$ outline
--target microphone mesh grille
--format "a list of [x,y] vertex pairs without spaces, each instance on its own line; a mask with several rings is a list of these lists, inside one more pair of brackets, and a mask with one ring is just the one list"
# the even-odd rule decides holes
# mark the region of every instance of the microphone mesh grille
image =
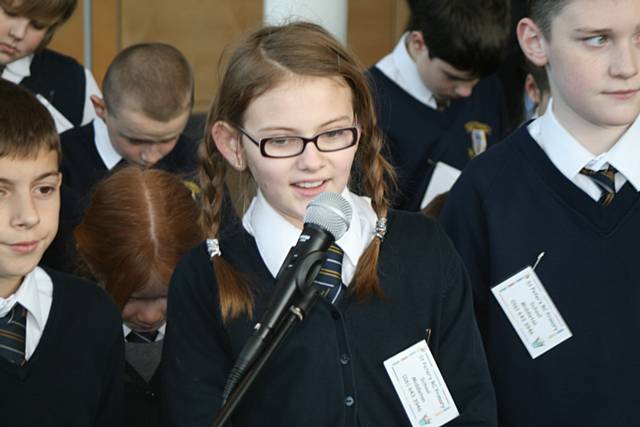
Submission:
[[329,192],[324,192],[319,195],[310,202],[307,208],[303,223],[312,223],[322,228],[332,234],[336,240],[340,239],[348,230],[352,216],[352,209],[347,200],[337,193]]

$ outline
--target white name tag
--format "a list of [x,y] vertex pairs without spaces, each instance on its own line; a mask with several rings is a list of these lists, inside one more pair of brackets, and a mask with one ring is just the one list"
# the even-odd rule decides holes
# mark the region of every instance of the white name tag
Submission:
[[428,205],[435,197],[450,190],[460,175],[461,171],[443,162],[437,162],[426,191],[420,205],[420,209],[422,209]]
[[413,427],[428,426],[439,427],[460,415],[426,342],[423,340],[390,358],[383,362],[407,415]]
[[550,350],[573,335],[547,293],[534,270],[530,266],[492,288],[493,293],[526,348],[533,359]]

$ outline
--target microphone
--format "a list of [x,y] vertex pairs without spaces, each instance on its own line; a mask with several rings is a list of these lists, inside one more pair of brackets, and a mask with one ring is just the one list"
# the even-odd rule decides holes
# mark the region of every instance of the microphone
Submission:
[[226,401],[235,386],[260,353],[269,340],[272,331],[278,324],[284,313],[288,311],[295,296],[307,293],[325,260],[328,249],[334,242],[342,237],[349,227],[352,215],[352,209],[349,203],[337,193],[326,192],[320,194],[310,202],[305,213],[303,230],[296,244],[289,252],[276,277],[276,282],[266,310],[254,328],[254,332],[248,339],[239,355],[226,383],[223,395],[223,402]]

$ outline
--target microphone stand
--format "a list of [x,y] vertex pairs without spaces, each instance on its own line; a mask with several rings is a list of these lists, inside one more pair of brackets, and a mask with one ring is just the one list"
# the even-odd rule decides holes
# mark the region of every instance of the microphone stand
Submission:
[[212,427],[222,427],[227,421],[244,395],[273,353],[280,344],[295,325],[303,321],[306,313],[308,314],[317,301],[321,294],[314,285],[310,285],[306,290],[298,292],[298,296],[293,302],[276,327],[273,331],[272,339],[266,344],[263,350],[256,359],[254,363],[231,393],[213,422]]

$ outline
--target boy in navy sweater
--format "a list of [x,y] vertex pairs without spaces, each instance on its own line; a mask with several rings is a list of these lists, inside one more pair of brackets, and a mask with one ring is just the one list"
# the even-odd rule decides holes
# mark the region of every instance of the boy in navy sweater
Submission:
[[174,47],[159,43],[149,43],[130,46],[119,53],[108,68],[103,82],[104,98],[91,96],[98,117],[87,125],[69,130],[61,135],[62,153],[61,171],[64,178],[62,197],[61,225],[58,235],[44,259],[45,264],[64,271],[72,271],[75,257],[70,239],[72,230],[78,223],[87,205],[92,188],[119,165],[134,164],[144,167],[156,167],[189,179],[195,175],[197,159],[195,142],[182,134],[190,114],[193,102],[194,82],[191,68],[185,57]]
[[194,173],[196,166],[196,153],[195,142],[182,135],[193,105],[194,82],[191,68],[185,57],[174,47],[159,43],[132,45],[118,54],[108,68],[103,83],[104,99],[97,96],[91,97],[98,116],[91,124],[68,131],[61,135],[63,158],[61,168],[64,178],[64,184],[83,198],[94,185],[119,164],[130,163],[145,167],[155,166],[170,172],[188,175]]
[[[467,265],[474,288],[475,306],[498,398],[500,426],[637,426],[638,420],[640,369],[634,337],[640,324],[637,258],[640,229],[640,54],[640,0],[532,0],[528,17],[520,21],[516,32],[526,57],[536,65],[546,67],[552,97],[544,114],[471,163],[451,191],[441,219]],[[516,332],[517,322],[511,323],[489,290],[533,262],[544,252],[535,272],[573,336],[533,360]]]
[[438,161],[461,170],[468,161],[499,139],[506,125],[502,90],[496,76],[480,79],[494,72],[504,55],[509,38],[510,9],[508,0],[420,0],[412,3],[412,14],[408,32],[404,34],[393,51],[376,64],[370,71],[380,113],[379,120],[388,144],[388,155],[398,174],[399,194],[393,205],[399,209],[418,210],[426,205],[427,200],[423,200]]
[[120,314],[112,301],[97,285],[37,266],[43,253],[54,237],[58,223],[61,176],[58,170],[60,155],[59,138],[49,113],[29,92],[10,82],[0,80],[0,385],[0,409],[2,425],[15,427],[48,426],[121,426],[123,390],[122,382],[124,359]]
[[54,119],[58,132],[62,132],[73,127],[90,122],[96,115],[89,97],[100,93],[93,75],[72,58],[45,48],[58,28],[72,16],[78,0],[50,0],[45,2],[33,0],[0,0],[0,77],[21,85],[32,91],[47,108]]

